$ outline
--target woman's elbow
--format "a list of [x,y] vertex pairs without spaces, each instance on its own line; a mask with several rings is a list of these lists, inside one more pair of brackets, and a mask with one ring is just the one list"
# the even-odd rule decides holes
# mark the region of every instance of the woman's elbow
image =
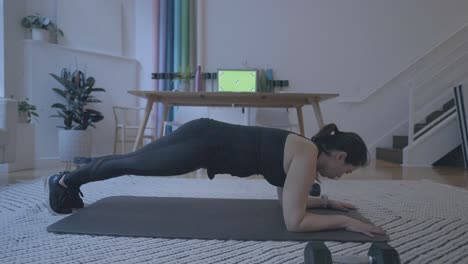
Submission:
[[300,226],[301,225],[295,224],[293,225],[286,225],[286,228],[288,232],[303,232],[303,231]]
[[300,231],[299,226],[295,225],[294,226],[290,225],[286,225],[286,228],[288,232],[294,232],[298,233],[296,232],[301,232],[301,229]]
[[299,218],[300,217],[294,217],[296,218],[285,219],[285,223],[287,231],[290,232],[303,232],[302,226],[301,224],[303,217]]

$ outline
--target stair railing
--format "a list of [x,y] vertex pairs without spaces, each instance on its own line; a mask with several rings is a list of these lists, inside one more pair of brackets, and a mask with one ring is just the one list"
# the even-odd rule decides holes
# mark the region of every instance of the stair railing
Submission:
[[[425,116],[453,98],[453,91],[451,88],[463,81],[468,75],[468,51],[466,51],[455,60],[450,63],[439,70],[429,78],[418,86],[414,87],[410,82],[409,104],[408,131],[408,144],[412,144],[417,137],[431,128],[430,126],[422,131],[418,131],[418,133],[414,133],[414,127],[416,123],[421,121]],[[452,79],[444,85],[439,85],[435,87],[436,89],[429,89],[434,87],[430,87],[432,84],[448,76]],[[432,121],[431,123],[439,121],[443,117],[439,117],[438,119]],[[451,67],[455,67],[456,71],[450,71]],[[444,116],[451,114],[447,112]]]

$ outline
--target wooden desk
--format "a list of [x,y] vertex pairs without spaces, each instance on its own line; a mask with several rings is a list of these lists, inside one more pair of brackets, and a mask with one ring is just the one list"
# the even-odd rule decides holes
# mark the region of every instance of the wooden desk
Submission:
[[[141,123],[133,149],[135,151],[141,142],[144,130],[146,126],[154,103],[159,102],[163,104],[163,119],[167,120],[168,111],[170,106],[197,106],[236,107],[257,107],[280,108],[296,108],[300,133],[304,136],[304,128],[302,110],[303,105],[312,105],[319,127],[323,127],[324,123],[319,104],[319,102],[339,96],[336,94],[296,93],[257,93],[235,92],[181,92],[159,91],[130,90],[129,93],[136,96],[146,98],[147,100],[143,122]],[[163,127],[161,126],[160,136],[162,132]]]

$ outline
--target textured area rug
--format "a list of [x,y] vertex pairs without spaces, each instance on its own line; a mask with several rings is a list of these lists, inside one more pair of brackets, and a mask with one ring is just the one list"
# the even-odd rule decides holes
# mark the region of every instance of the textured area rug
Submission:
[[[116,237],[79,235],[60,235],[46,232],[46,227],[64,217],[52,215],[47,209],[44,200],[42,181],[38,180],[0,187],[0,263],[263,263],[304,263],[303,253],[306,243],[301,242],[194,240]],[[390,237],[390,244],[397,249],[403,263],[468,263],[468,191],[427,181],[323,181],[322,190],[332,198],[351,202],[358,206],[360,213],[387,231]],[[173,197],[192,197],[274,199],[276,195],[276,189],[263,180],[249,180],[232,177],[217,177],[215,180],[125,176],[106,181],[92,183],[82,187],[85,203],[89,204],[102,198],[117,195]],[[366,243],[329,243],[328,245],[333,254],[342,255],[365,255],[370,245]]]

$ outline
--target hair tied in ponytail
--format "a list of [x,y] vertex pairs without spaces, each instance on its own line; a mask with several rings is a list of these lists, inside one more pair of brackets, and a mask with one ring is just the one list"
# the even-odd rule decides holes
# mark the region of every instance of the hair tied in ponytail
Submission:
[[336,125],[337,124],[332,123],[330,124],[329,124],[322,128],[323,133],[321,134],[326,135],[335,135],[339,133],[338,129]]
[[332,123],[330,123],[321,128],[319,132],[310,139],[315,142],[322,141],[320,140],[329,136],[338,134],[339,132],[337,127],[336,124]]
[[368,159],[368,152],[367,147],[365,143],[360,136],[355,133],[351,132],[343,132],[339,131],[335,123],[330,123],[321,128],[319,132],[310,139],[318,146],[319,154],[324,153],[329,155],[333,151],[344,151],[347,155],[345,161],[347,164],[351,164],[356,167],[363,166],[367,165]]

